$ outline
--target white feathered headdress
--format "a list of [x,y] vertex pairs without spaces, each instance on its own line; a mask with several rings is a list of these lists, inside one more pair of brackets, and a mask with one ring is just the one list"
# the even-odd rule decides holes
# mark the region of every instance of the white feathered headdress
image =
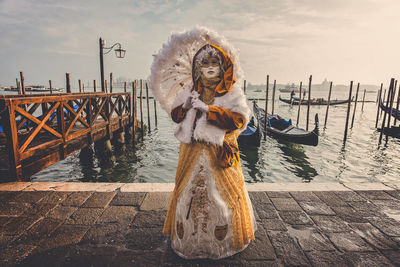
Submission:
[[152,91],[154,96],[164,110],[170,115],[172,104],[179,93],[188,88],[192,88],[193,84],[192,77],[192,61],[194,56],[198,50],[207,44],[212,44],[216,45],[229,55],[234,65],[234,75],[236,80],[236,84],[241,84],[243,75],[240,66],[238,56],[238,52],[234,47],[230,45],[224,37],[213,31],[204,27],[198,26],[191,30],[179,33],[173,33],[167,43],[163,44],[162,48],[154,58],[151,68],[151,73],[147,81],[149,87]]

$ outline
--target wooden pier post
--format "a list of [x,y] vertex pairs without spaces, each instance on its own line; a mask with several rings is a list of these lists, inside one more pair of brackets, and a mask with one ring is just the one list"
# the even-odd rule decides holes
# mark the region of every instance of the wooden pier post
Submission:
[[[392,112],[394,99],[394,97],[396,93],[397,84],[397,80],[395,80],[394,86],[391,93],[390,100],[390,107],[388,117],[388,121],[387,126],[388,130],[390,128],[390,124],[392,115],[391,116]],[[389,135],[386,135],[386,140],[388,136]]]
[[348,125],[350,112],[351,104],[352,93],[353,81],[351,81],[350,84],[349,94],[348,101],[348,105],[347,109],[346,120],[344,136],[344,140],[343,141],[345,145],[347,139]]
[[266,139],[266,129],[268,121],[268,102],[269,86],[269,75],[267,75],[266,88],[265,106],[265,113],[264,120],[265,118],[264,129],[264,142]]
[[146,90],[146,99],[147,109],[148,125],[148,132],[151,132],[150,114],[149,96],[149,92],[147,82],[145,82]]
[[133,131],[133,142],[135,142],[136,134],[137,113],[137,82],[136,79],[133,83],[132,81],[132,111],[131,111],[133,123],[132,127]]
[[354,128],[353,127],[354,121],[356,110],[358,99],[358,95],[359,91],[360,83],[357,84],[357,89],[356,93],[355,102],[353,113],[351,125],[350,129]]
[[380,89],[377,94],[376,104],[380,103],[379,102],[380,97],[381,98],[382,89],[383,87],[383,83],[381,83]]
[[105,87],[105,93],[108,93],[108,84],[107,80],[104,81]]
[[68,73],[66,73],[66,91],[67,93],[71,93],[70,78],[70,74]]
[[124,93],[128,92],[127,91],[127,83],[125,80],[124,85]]
[[378,92],[378,101],[377,112],[376,119],[375,128],[377,128],[379,117],[381,101],[381,97],[382,89],[383,84],[381,82],[381,87],[379,91]]
[[142,139],[144,135],[144,131],[143,114],[143,100],[142,102],[143,94],[143,81],[141,78],[140,83],[140,108],[141,124],[141,135]]
[[155,122],[155,127],[157,130],[157,109],[156,100],[157,99],[153,98],[154,108]]
[[53,81],[49,80],[49,84],[50,94],[53,94],[52,82]]
[[95,89],[93,89],[95,93],[97,91],[96,84],[96,80],[93,80],[93,87]]
[[24,76],[22,71],[21,70],[20,75],[21,89],[22,95],[26,95],[25,85],[24,82]]
[[274,112],[274,105],[275,99],[276,85],[276,80],[274,80],[273,89],[272,104],[272,109],[271,113],[273,116]]
[[[383,120],[381,125],[381,129],[380,133],[379,140],[378,144],[381,144],[381,142],[385,126],[387,112],[384,112],[384,115]],[[394,85],[394,78],[391,78],[390,86],[389,86],[387,98],[386,104],[386,108],[390,107],[389,106],[389,103],[390,95]]]
[[302,99],[302,82],[300,82],[299,93],[299,97],[298,110],[297,115],[296,126],[297,128],[299,124],[300,114]]
[[113,93],[113,73],[110,73],[110,93]]
[[246,94],[246,80],[244,80],[244,94]]
[[[18,144],[18,130],[15,123],[16,119],[15,113],[13,105],[9,105],[6,112],[5,121],[6,119],[5,125],[8,126],[4,128],[6,135],[6,142],[7,140],[6,148],[8,153],[9,159],[9,174],[10,178],[20,181],[22,180],[22,168],[20,160],[18,154],[19,145]],[[21,81],[22,83],[22,78]]]
[[331,80],[330,85],[328,96],[328,100],[326,112],[324,124],[324,129],[326,129],[327,122],[329,109],[331,96],[332,86],[332,85],[333,84]]
[[[399,85],[397,97],[396,110],[397,114],[400,114],[399,112],[400,92],[400,85]],[[397,122],[397,116],[395,116],[394,123],[395,126]]]
[[79,93],[82,93],[82,84],[80,78],[78,81],[79,89]]
[[[382,100],[381,98],[381,102],[384,106],[385,105],[386,91],[387,91],[385,88],[383,98]],[[381,118],[382,117],[382,113],[383,111],[381,108],[380,115],[379,117]]]
[[362,102],[362,106],[361,111],[363,112],[364,103],[365,101],[366,89],[364,89],[363,98]]
[[86,92],[85,91],[85,87],[83,82],[82,87],[82,93]]
[[312,75],[310,75],[309,79],[308,96],[308,100],[307,113],[306,130],[307,131],[308,131],[309,121],[310,106],[311,102],[311,87],[312,79]]
[[16,78],[16,86],[18,91],[18,95],[21,95],[22,92],[21,91],[20,84],[18,80],[18,78]]

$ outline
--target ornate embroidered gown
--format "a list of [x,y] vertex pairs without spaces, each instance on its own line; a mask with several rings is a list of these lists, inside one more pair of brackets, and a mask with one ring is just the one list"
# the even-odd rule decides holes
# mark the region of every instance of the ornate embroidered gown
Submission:
[[[184,258],[205,258],[218,259],[230,256],[244,249],[254,237],[256,226],[252,206],[244,182],[237,145],[238,129],[243,128],[246,119],[241,109],[229,108],[239,106],[234,103],[240,95],[237,87],[232,87],[235,81],[233,75],[229,75],[229,66],[234,67],[225,53],[225,77],[220,87],[216,89],[216,96],[223,90],[225,97],[217,97],[209,104],[209,112],[205,114],[184,109],[182,104],[176,106],[172,109],[171,116],[174,121],[183,125],[185,120],[194,119],[195,128],[191,135],[191,142],[181,142],[175,184],[163,230],[165,234],[170,233],[172,249],[180,256]],[[223,138],[222,146],[211,143],[204,137],[213,130]],[[203,99],[207,91],[201,84],[194,86]],[[192,121],[187,125],[193,125]],[[186,139],[180,136],[181,140]]]

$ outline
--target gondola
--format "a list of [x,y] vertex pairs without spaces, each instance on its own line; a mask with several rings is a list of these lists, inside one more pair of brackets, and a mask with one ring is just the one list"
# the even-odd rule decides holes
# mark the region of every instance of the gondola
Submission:
[[[391,113],[391,115],[399,120],[400,120],[400,110],[398,110],[394,108],[392,108]],[[387,113],[389,113],[390,107],[386,107],[383,103],[380,103],[380,108]]]
[[[397,138],[400,138],[400,126],[393,126],[389,128],[384,128],[383,134],[384,133],[386,135]],[[377,128],[378,132],[381,132],[382,131],[381,128]]]
[[[299,98],[295,97],[294,96],[293,100],[289,99],[285,99],[280,96],[279,95],[279,100],[285,103],[293,105],[298,105],[299,103]],[[316,98],[318,99],[313,98],[315,99],[311,99],[310,105],[327,105],[328,103],[328,101],[322,98]],[[330,100],[330,105],[337,105],[341,104],[348,103],[348,100]],[[301,101],[301,105],[308,105],[308,100],[304,99]]]
[[[266,130],[269,135],[275,138],[284,140],[295,143],[307,145],[318,146],[318,132],[319,134],[318,125],[318,114],[315,115],[315,128],[310,132],[300,128],[293,126],[291,120],[286,120],[278,115],[267,114],[267,123]],[[253,103],[253,111],[256,118],[261,129],[264,129],[265,115],[264,109],[260,108],[254,100]]]
[[259,127],[255,124],[254,119],[254,117],[252,117],[249,123],[244,131],[240,134],[238,138],[238,142],[239,146],[245,146],[247,145],[256,146],[260,145],[261,135],[261,133]]

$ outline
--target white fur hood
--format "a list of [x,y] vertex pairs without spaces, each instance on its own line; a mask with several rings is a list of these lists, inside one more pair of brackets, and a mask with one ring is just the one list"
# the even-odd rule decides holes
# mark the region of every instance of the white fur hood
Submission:
[[[203,114],[197,121],[195,129],[193,127],[196,115],[196,110],[192,108],[187,113],[184,120],[180,123],[178,125],[175,131],[175,137],[180,141],[184,143],[190,143],[193,136],[194,140],[201,141],[217,145],[222,146],[226,131],[218,127],[207,122],[206,114]],[[224,95],[219,97],[215,97],[214,102],[210,105],[228,109],[228,110],[244,115],[245,121],[243,127],[238,131],[240,132],[245,129],[251,115],[251,112],[247,104],[245,95],[239,85],[235,83],[229,92]],[[187,98],[191,95],[190,89],[186,89],[180,93],[179,93],[172,105],[172,109],[184,103]]]

